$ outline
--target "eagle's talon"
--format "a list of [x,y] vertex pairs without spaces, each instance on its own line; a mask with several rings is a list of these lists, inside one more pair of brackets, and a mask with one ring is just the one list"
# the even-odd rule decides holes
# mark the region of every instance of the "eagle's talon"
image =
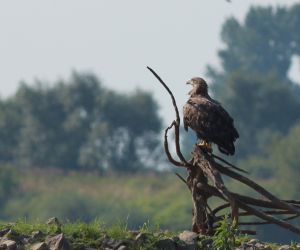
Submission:
[[202,149],[209,153],[212,153],[213,149],[212,151],[212,143],[205,140],[199,140],[201,141],[197,143],[197,147],[198,146]]

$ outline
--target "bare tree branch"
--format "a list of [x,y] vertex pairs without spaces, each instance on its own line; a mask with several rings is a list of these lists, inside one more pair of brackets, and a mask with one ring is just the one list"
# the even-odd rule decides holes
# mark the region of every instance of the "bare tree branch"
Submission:
[[180,134],[179,130],[180,126],[180,117],[176,101],[173,94],[166,84],[164,82],[153,69],[147,66],[147,68],[159,81],[164,87],[167,91],[171,97],[174,109],[175,109],[176,116],[175,133],[175,140],[176,152],[179,158],[184,164],[185,166],[189,166],[189,164],[186,160],[181,152],[180,147],[180,140],[179,142]]

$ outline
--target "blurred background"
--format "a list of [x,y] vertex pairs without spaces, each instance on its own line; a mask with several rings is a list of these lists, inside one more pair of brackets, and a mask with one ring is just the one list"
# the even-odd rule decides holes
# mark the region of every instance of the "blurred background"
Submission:
[[[98,218],[108,225],[125,221],[130,228],[137,228],[147,221],[168,230],[182,230],[190,228],[192,207],[189,191],[174,174],[174,168],[166,161],[162,145],[162,131],[174,118],[173,108],[169,97],[153,76],[145,69],[147,65],[153,67],[171,88],[181,108],[188,97],[188,89],[185,82],[192,77],[201,76],[208,80],[211,95],[222,103],[234,118],[240,135],[236,155],[228,159],[251,173],[251,177],[278,196],[285,199],[300,199],[300,73],[300,2],[291,0],[195,1],[164,0],[142,1],[138,0],[118,1],[91,0],[87,2],[78,0],[48,1],[29,0],[25,2],[0,1],[0,67],[0,221],[13,221],[17,219],[42,220],[55,216],[62,220],[90,222]],[[300,238],[293,234],[273,226],[260,229],[258,238],[280,242],[289,242]],[[182,148],[188,156],[195,139],[193,133],[181,132]],[[251,192],[239,184],[228,180],[227,185],[233,190],[249,194]]]

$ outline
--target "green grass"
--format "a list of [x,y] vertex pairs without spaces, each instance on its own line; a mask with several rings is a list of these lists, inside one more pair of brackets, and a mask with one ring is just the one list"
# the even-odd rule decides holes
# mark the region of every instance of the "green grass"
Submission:
[[[38,221],[34,222],[28,222],[24,220],[19,220],[13,223],[0,223],[0,230],[10,228],[17,237],[18,239],[21,234],[26,237],[30,236],[33,232],[40,231],[45,235],[43,238],[39,238],[34,242],[30,242],[31,245],[37,242],[44,241],[46,237],[60,233],[63,233],[67,238],[73,249],[85,249],[86,247],[97,248],[101,248],[102,240],[105,236],[117,240],[122,240],[127,239],[133,241],[136,236],[133,232],[128,229],[126,223],[118,223],[111,226],[107,226],[99,220],[96,220],[90,223],[76,222],[73,223],[69,222],[65,223],[60,226],[54,225],[53,224],[49,225]],[[140,245],[131,249],[152,249],[157,240],[170,237],[176,235],[176,233],[162,230],[156,226],[153,226],[148,223],[144,223],[138,231],[147,235],[147,240]],[[7,237],[14,239],[11,235]]]

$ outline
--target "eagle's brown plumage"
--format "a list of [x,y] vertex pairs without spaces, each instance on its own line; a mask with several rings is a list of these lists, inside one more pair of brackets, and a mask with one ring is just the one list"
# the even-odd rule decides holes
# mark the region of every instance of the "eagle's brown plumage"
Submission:
[[239,136],[239,135],[233,124],[233,120],[226,110],[216,101],[211,98],[208,93],[208,88],[206,83],[204,79],[197,77],[187,82],[187,84],[191,84],[193,88],[189,93],[190,97],[185,105],[183,109],[184,119],[184,127],[187,131],[189,127],[196,132],[198,138],[203,140],[207,142],[211,142],[216,144],[221,152],[227,154],[233,155],[235,152],[234,142]]

